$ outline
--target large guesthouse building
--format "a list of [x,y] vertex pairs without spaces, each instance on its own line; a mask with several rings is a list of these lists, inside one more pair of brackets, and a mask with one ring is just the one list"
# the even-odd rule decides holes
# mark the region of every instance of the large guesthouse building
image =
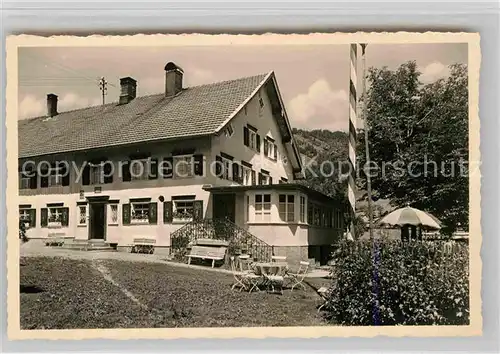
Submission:
[[128,76],[120,80],[121,92],[117,102],[59,113],[56,94],[47,94],[47,115],[19,121],[19,216],[29,225],[27,233],[28,238],[48,238],[55,234],[78,240],[101,240],[119,250],[125,250],[135,237],[145,237],[155,239],[155,253],[170,253],[171,233],[187,225],[207,220],[224,219],[242,228],[272,247],[275,254],[305,260],[313,258],[322,262],[343,230],[342,208],[330,198],[298,183],[303,177],[303,167],[274,73],[260,75],[193,87],[183,87],[183,69],[171,62],[165,66],[165,90],[158,94],[136,98],[137,82]]

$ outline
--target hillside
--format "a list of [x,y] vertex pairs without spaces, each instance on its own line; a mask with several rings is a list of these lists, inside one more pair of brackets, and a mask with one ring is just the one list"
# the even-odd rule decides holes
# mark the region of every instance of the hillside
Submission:
[[308,158],[318,157],[321,161],[329,159],[333,161],[346,160],[348,155],[348,136],[346,133],[338,131],[334,132],[327,130],[311,130],[311,131],[293,128],[293,133],[300,153]]

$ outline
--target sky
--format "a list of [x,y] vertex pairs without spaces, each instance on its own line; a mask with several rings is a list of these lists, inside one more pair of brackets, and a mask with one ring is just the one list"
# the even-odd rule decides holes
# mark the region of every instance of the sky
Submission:
[[[117,102],[120,92],[119,78],[130,76],[137,80],[137,96],[160,93],[164,90],[164,65],[171,60],[184,69],[184,86],[186,87],[256,75],[274,71],[292,127],[307,129],[324,129],[348,131],[349,45],[324,45],[261,46],[139,47],[37,47],[19,49],[19,120],[46,114],[46,95],[51,92],[59,96],[58,112],[100,104],[102,99],[98,83],[99,78],[104,77],[108,83],[106,102]],[[422,74],[421,81],[427,83],[449,75],[448,65],[456,63],[467,63],[467,44],[440,43],[436,44],[369,44],[366,50],[366,67],[386,67],[393,69],[410,60],[415,60]]]

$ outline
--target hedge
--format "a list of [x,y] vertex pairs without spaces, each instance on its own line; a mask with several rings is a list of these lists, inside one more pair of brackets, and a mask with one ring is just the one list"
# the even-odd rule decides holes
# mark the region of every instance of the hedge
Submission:
[[340,325],[465,325],[469,323],[469,265],[468,248],[466,244],[456,244],[451,248],[445,242],[412,242],[404,244],[400,241],[384,240],[348,242],[340,244],[334,256],[333,269],[333,282],[324,309],[326,318],[329,322]]

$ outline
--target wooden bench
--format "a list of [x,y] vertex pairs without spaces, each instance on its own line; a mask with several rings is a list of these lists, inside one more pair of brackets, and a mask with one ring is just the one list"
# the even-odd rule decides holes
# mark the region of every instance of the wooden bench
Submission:
[[200,245],[200,240],[197,240],[196,245],[193,245],[189,254],[187,255],[188,259],[188,264],[190,264],[192,258],[205,259],[212,260],[212,268],[214,268],[216,261],[224,260],[227,248],[224,246]]
[[134,238],[131,247],[131,252],[134,253],[142,253],[153,254],[156,241],[155,239],[145,238]]

